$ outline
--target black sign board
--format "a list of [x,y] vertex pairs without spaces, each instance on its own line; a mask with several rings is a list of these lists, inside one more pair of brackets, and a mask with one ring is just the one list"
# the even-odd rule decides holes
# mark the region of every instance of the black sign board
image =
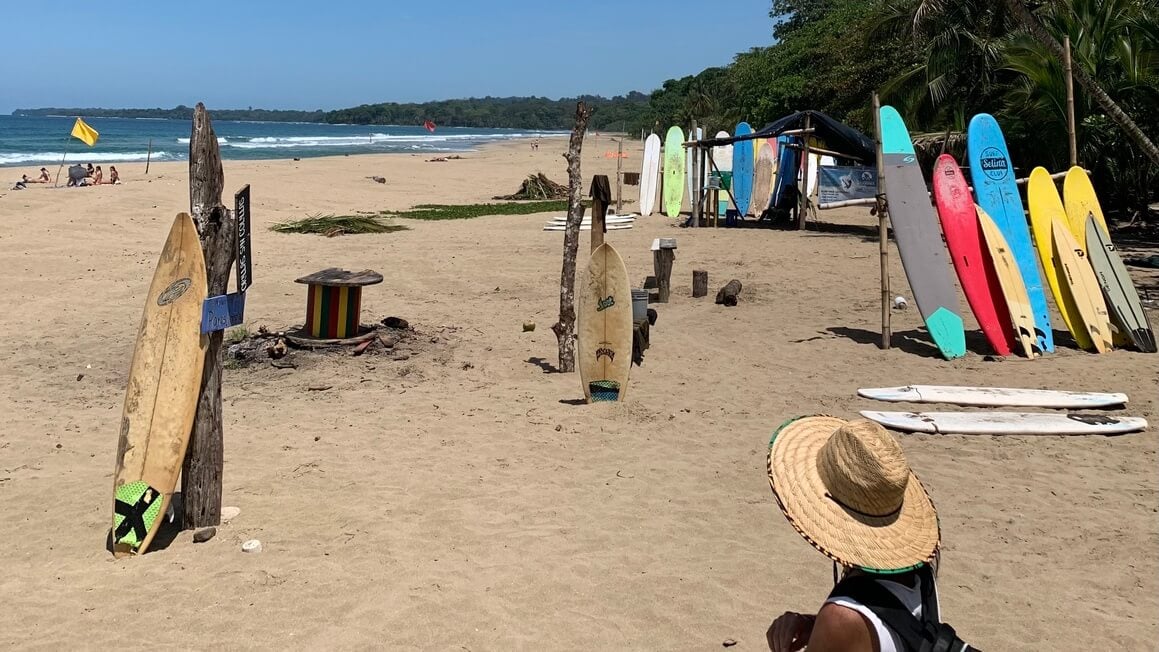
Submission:
[[238,292],[245,293],[252,284],[252,247],[250,209],[250,187],[248,184],[235,194],[235,213],[237,224],[237,278]]

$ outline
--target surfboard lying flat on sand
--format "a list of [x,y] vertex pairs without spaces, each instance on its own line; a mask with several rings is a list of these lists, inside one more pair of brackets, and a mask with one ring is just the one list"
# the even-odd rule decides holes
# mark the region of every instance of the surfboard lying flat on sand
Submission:
[[977,216],[984,235],[984,241],[999,281],[1014,331],[1014,335],[1024,355],[1029,358],[1034,358],[1036,345],[1035,332],[1036,327],[1029,298],[1024,281],[1017,264],[1001,231],[994,221],[980,206],[976,206]]
[[603,401],[624,401],[632,358],[633,335],[632,304],[627,270],[621,257],[610,244],[604,243],[593,252],[586,271],[577,280],[577,308],[578,328],[577,355],[584,394],[589,403]]
[[1050,313],[1038,266],[1038,259],[1031,241],[1029,229],[1015,180],[1015,172],[1003,134],[997,122],[991,115],[983,113],[974,116],[970,121],[967,136],[969,163],[977,202],[994,221],[1001,231],[1022,275],[1034,318],[1036,345],[1041,352],[1053,352],[1054,346]]
[[994,435],[1105,435],[1122,434],[1146,430],[1148,426],[1146,419],[1134,417],[1122,417],[1085,413],[1071,414],[1000,412],[895,412],[861,411],[862,416],[894,430],[935,434]]
[[951,360],[966,354],[964,328],[959,311],[958,300],[939,226],[930,202],[924,179],[907,130],[901,117],[893,107],[883,106],[880,110],[882,152],[885,168],[885,190],[890,209],[890,218],[905,272],[916,302],[933,340],[944,357]]
[[755,167],[753,192],[750,207],[750,213],[759,217],[769,205],[771,196],[775,161],[772,147],[768,142],[764,142],[759,146]]
[[160,257],[147,297],[130,369],[118,443],[114,478],[113,551],[117,557],[146,551],[159,528],[179,476],[194,419],[204,363],[206,339],[200,332],[202,307],[207,295],[205,263],[195,226],[188,214],[182,213],[175,218]]
[[[754,164],[752,139],[735,143],[733,147],[732,166],[733,171],[732,192],[738,212],[741,216],[747,215],[752,198],[753,190],[753,170]],[[748,135],[752,133],[752,127],[746,122],[741,122],[736,126],[734,136]]]
[[1121,393],[1106,393],[1032,389],[984,387],[921,385],[912,385],[903,387],[864,388],[858,390],[858,395],[872,400],[915,403],[943,403],[966,406],[987,407],[1000,407],[1004,406],[1067,409],[1083,409],[1104,408],[1125,405],[1128,401],[1128,395]]
[[1142,352],[1153,353],[1157,350],[1155,337],[1147,316],[1143,309],[1132,279],[1105,229],[1099,224],[1094,216],[1090,215],[1086,221],[1088,257],[1109,309],[1116,317],[1116,321],[1123,326],[1132,343]]
[[997,355],[1008,356],[1014,343],[1010,317],[998,277],[990,258],[984,251],[983,236],[969,187],[956,161],[951,155],[943,154],[937,159],[933,174],[933,191],[948,250],[966,298],[988,342]]
[[1113,347],[1113,332],[1107,307],[1097,279],[1084,250],[1060,219],[1052,220],[1051,229],[1055,247],[1055,255],[1060,269],[1059,280],[1065,294],[1071,297],[1078,314],[1078,325],[1090,340],[1097,353],[1104,353]]
[[660,150],[661,142],[658,134],[651,134],[646,138],[639,189],[640,193],[639,203],[640,213],[645,216],[649,216],[654,212],[660,159]]
[[1075,297],[1061,282],[1065,275],[1052,230],[1052,222],[1057,219],[1065,224],[1067,217],[1062,201],[1048,172],[1042,167],[1037,167],[1031,172],[1027,189],[1028,205],[1033,239],[1041,261],[1044,275],[1066,327],[1075,339],[1079,347],[1088,350],[1095,346],[1081,319]]
[[[631,223],[616,224],[618,223],[608,223],[605,227],[607,231],[622,230],[632,229],[635,224]],[[548,224],[544,226],[544,231],[566,231],[566,224]],[[579,231],[591,231],[592,227],[591,223],[583,223],[580,227]]]
[[664,212],[669,218],[676,218],[680,213],[684,195],[685,152],[683,146],[684,134],[680,127],[674,126],[667,131],[664,146],[664,185],[663,190]]

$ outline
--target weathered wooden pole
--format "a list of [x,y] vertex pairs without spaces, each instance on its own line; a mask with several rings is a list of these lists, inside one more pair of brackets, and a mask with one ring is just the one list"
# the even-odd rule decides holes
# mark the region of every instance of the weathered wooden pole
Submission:
[[[688,148],[688,153],[691,157],[689,161],[689,166],[692,171],[692,175],[688,180],[691,185],[688,189],[688,194],[690,202],[691,225],[699,226],[701,207],[699,185],[695,180],[700,178],[702,166],[700,148],[698,144]],[[688,136],[688,141],[699,143],[697,132],[698,122],[694,119],[691,123],[691,130]]]
[[558,339],[559,360],[558,371],[572,373],[575,369],[575,282],[576,260],[579,242],[579,232],[583,216],[581,163],[583,139],[592,111],[587,108],[585,103],[581,101],[576,105],[575,122],[569,141],[568,151],[564,156],[568,163],[569,188],[568,203],[568,213],[565,231],[560,291],[560,319],[551,327]]
[[[221,383],[221,352],[224,330],[209,334],[200,394],[192,433],[182,472],[182,490],[184,501],[183,527],[187,529],[219,524],[222,498],[223,446]],[[190,213],[198,227],[205,259],[209,296],[225,295],[230,274],[236,254],[236,220],[222,203],[221,198],[224,187],[224,176],[218,143],[207,111],[202,103],[198,103],[194,112],[189,154]]]
[[809,164],[810,152],[810,134],[812,133],[811,112],[806,112],[803,140],[804,144],[802,165],[798,184],[799,205],[797,219],[797,229],[805,229],[809,202],[808,191],[808,181],[810,174]]
[[592,201],[592,214],[590,236],[591,252],[594,253],[596,249],[604,243],[606,228],[606,216],[607,210],[610,205],[610,185],[606,175],[594,175],[589,193]]
[[882,333],[881,349],[889,349],[891,345],[890,282],[888,267],[888,207],[884,193],[885,180],[880,115],[880,102],[876,91],[872,97],[872,103],[875,131],[877,179],[876,210],[879,222],[879,243]]
[[151,161],[152,139],[150,137],[148,144],[147,158],[146,163],[145,174],[148,175]]
[[616,215],[622,214],[622,181],[623,137],[618,139],[617,162],[617,172],[616,195]]
[[1070,35],[1064,37],[1064,64],[1065,78],[1067,119],[1069,150],[1069,167],[1077,166],[1077,143],[1074,104],[1073,71],[1072,67]]

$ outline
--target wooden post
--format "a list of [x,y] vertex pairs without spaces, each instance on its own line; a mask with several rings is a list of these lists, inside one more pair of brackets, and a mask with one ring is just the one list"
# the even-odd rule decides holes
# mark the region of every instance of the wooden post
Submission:
[[1069,35],[1064,38],[1064,61],[1066,96],[1067,121],[1069,144],[1069,164],[1072,168],[1077,165],[1077,144],[1074,105],[1073,75],[1070,40]]
[[[699,145],[689,148],[689,153],[692,157],[690,166],[693,172],[689,181],[688,195],[690,200],[690,208],[691,222],[694,226],[698,226],[699,219],[701,214],[700,197],[697,180],[699,179],[701,162],[701,155]],[[694,141],[699,142],[699,138],[695,137],[698,124],[696,120],[693,120],[691,130],[688,137],[688,141]]]
[[799,203],[797,219],[797,229],[804,229],[808,212],[808,184],[809,168],[810,146],[810,135],[812,131],[811,122],[811,112],[806,112],[805,119],[805,135],[803,135],[803,157],[798,186]]
[[558,340],[559,359],[558,370],[565,373],[575,371],[575,280],[576,260],[579,242],[579,231],[583,215],[581,161],[583,139],[591,113],[583,101],[576,104],[575,122],[569,141],[568,151],[564,156],[568,163],[569,190],[568,201],[568,214],[565,231],[560,291],[560,319],[551,327]]
[[[222,492],[223,450],[221,383],[222,368],[221,354],[224,330],[209,334],[198,406],[182,474],[182,491],[184,499],[183,527],[187,529],[220,524]],[[204,104],[198,102],[193,117],[189,156],[190,211],[198,228],[205,259],[209,297],[226,294],[230,274],[236,254],[236,218],[222,203],[221,198],[224,187],[224,177],[218,142]]]
[[666,238],[661,238],[659,248],[654,251],[654,272],[657,283],[659,303],[668,303],[670,298],[671,275],[675,256],[675,243],[674,238],[669,246]]
[[708,291],[708,273],[704,270],[693,270],[692,293],[693,298],[697,298],[706,296]]
[[150,137],[148,144],[147,158],[146,165],[145,174],[148,175],[151,159],[152,140]]
[[622,181],[623,177],[622,172],[623,144],[623,136],[618,140],[617,163],[616,205],[616,215],[622,214]]
[[596,249],[604,243],[606,228],[606,213],[611,199],[606,195],[609,187],[606,175],[594,175],[589,195],[592,200],[592,215],[590,236],[591,252],[594,253]]
[[875,132],[877,179],[876,210],[879,222],[879,244],[882,334],[881,349],[889,349],[891,344],[890,281],[888,269],[888,207],[884,193],[885,176],[880,117],[880,102],[876,91],[872,98]]

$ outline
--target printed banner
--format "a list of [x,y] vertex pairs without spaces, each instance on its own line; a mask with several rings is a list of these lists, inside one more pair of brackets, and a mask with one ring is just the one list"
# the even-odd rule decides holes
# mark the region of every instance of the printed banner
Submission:
[[877,174],[875,168],[858,166],[854,167],[832,166],[821,166],[820,172],[819,203],[823,204],[842,201],[875,197],[877,190]]

